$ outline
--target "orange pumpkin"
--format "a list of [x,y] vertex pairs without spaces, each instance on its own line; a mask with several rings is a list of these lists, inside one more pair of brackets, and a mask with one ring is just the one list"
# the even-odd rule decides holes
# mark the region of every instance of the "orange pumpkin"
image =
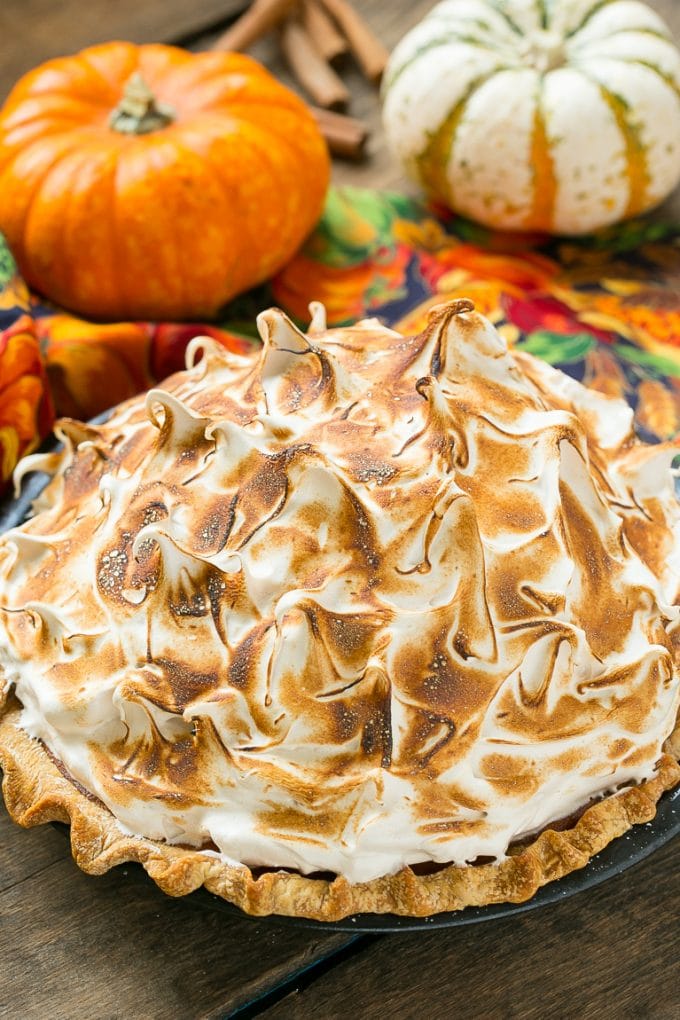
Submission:
[[321,214],[329,177],[327,148],[306,105],[251,58],[237,53],[192,54],[173,47],[115,42],[89,48],[74,56],[52,60],[20,79],[0,113],[0,226],[28,283],[56,302],[94,319],[210,317],[229,298],[271,276],[289,260]]

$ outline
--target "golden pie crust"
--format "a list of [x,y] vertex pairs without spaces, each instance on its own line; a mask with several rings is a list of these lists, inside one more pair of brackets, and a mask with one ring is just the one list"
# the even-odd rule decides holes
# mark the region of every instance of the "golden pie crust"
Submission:
[[12,694],[3,706],[0,694],[0,766],[4,773],[2,789],[9,813],[16,823],[28,827],[52,821],[70,822],[72,855],[81,869],[97,876],[124,862],[138,862],[162,890],[173,897],[189,894],[202,886],[254,916],[283,915],[333,922],[357,913],[392,914],[421,917],[447,911],[504,902],[521,903],[531,898],[542,886],[585,866],[592,857],[633,826],[654,819],[658,798],[680,782],[680,724],[668,740],[654,778],[590,805],[571,828],[545,830],[529,845],[513,849],[502,863],[470,866],[449,866],[432,874],[417,874],[408,866],[396,874],[355,885],[340,876],[331,881],[283,871],[266,871],[256,876],[247,866],[236,866],[202,851],[123,834],[109,810],[79,787],[62,772],[43,744],[27,735],[18,725],[21,706]]

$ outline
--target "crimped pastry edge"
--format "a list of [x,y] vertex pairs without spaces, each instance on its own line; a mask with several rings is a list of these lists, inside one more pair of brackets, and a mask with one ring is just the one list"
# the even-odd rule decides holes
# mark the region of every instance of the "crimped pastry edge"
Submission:
[[256,878],[247,866],[237,866],[203,852],[121,832],[112,813],[98,801],[86,795],[63,774],[42,743],[30,737],[18,724],[21,707],[13,695],[0,710],[0,765],[4,774],[2,791],[11,818],[27,828],[52,821],[70,823],[71,850],[76,863],[86,874],[101,875],[118,864],[137,861],[164,892],[174,897],[189,894],[202,886],[254,916],[277,914],[333,922],[357,913],[386,913],[418,917],[500,902],[521,903],[531,898],[540,887],[586,865],[592,856],[634,825],[652,820],[660,796],[680,782],[680,765],[676,758],[680,745],[680,726],[666,744],[670,751],[661,757],[654,778],[590,805],[571,829],[543,831],[531,844],[497,864],[463,867],[452,865],[431,875],[417,875],[408,867],[392,875],[355,885],[340,876],[330,881],[279,871],[266,872]]

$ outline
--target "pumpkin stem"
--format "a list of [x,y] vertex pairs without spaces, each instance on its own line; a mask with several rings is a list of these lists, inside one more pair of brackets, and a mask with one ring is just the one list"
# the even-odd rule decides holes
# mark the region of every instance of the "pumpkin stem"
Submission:
[[158,102],[155,96],[144,80],[139,72],[134,72],[126,83],[121,101],[111,114],[109,122],[111,128],[121,133],[139,135],[162,129],[173,122],[176,117],[175,111],[169,106]]

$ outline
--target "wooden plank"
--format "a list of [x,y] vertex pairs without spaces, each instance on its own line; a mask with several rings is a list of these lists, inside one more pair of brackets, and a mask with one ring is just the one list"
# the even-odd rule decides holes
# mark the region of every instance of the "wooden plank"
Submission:
[[289,974],[344,947],[354,936],[331,934],[284,926],[280,922],[234,917],[212,909],[198,909],[190,899],[171,899],[158,890],[138,866],[120,867],[100,878],[85,876],[70,859],[54,863],[29,880],[0,893],[0,949],[3,961],[0,985],[0,1016],[29,1020],[70,1020],[74,1017],[132,1017],[155,1018],[224,1015],[275,987]]
[[591,891],[531,913],[467,928],[407,934],[371,944],[360,954],[330,970],[302,991],[291,994],[262,1014],[267,1020],[299,1020],[316,1017],[332,1020],[355,1016],[367,1019],[456,1016],[457,1020],[488,1018],[532,1020],[584,1018],[591,1020],[643,1017],[659,1020],[676,1020],[680,1014],[679,973],[676,944],[680,923],[680,877],[677,870],[679,845],[677,841],[637,867]]
[[34,66],[53,57],[75,52],[86,46],[114,39],[124,39],[138,43],[155,42],[175,42],[208,30],[217,23],[225,23],[246,6],[246,0],[167,0],[161,3],[136,0],[63,0],[56,4],[51,0],[2,0],[0,7],[0,102],[19,77]]
[[12,822],[0,798],[0,892],[27,880],[35,874],[68,855],[68,843],[53,827],[44,826],[31,830],[22,829]]

